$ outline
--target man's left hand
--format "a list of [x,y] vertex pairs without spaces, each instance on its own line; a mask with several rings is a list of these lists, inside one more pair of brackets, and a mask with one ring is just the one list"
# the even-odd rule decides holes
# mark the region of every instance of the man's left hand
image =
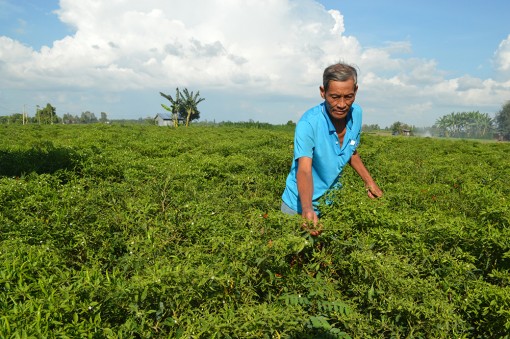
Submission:
[[371,184],[367,185],[366,184],[366,189],[368,197],[372,199],[380,198],[383,194],[382,190],[374,183]]

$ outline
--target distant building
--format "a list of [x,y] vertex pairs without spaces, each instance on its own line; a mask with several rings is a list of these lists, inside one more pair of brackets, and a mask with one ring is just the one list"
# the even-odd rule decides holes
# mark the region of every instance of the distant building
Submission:
[[505,135],[501,132],[497,132],[499,133],[494,133],[493,135],[493,139],[497,140],[498,141],[505,141]]
[[412,131],[409,129],[403,129],[399,131],[397,130],[394,131],[393,130],[392,135],[396,136],[400,135],[405,136],[410,136],[412,135]]
[[[161,126],[174,126],[174,122],[171,114],[167,113],[158,113],[154,119],[156,125]],[[180,118],[177,118],[177,120],[178,124],[182,124],[184,123],[184,119]]]
[[158,113],[154,119],[155,120],[155,124],[159,126],[173,126],[173,122],[170,114],[164,113]]

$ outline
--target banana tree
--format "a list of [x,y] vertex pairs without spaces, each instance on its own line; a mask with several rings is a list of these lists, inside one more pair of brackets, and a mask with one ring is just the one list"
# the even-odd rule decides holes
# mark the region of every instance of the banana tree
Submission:
[[200,113],[197,107],[199,103],[205,100],[205,98],[200,98],[199,90],[195,95],[192,90],[190,93],[186,88],[182,91],[183,95],[183,99],[182,102],[185,114],[186,114],[186,127],[190,126],[189,125],[190,121],[199,119]]
[[179,90],[179,88],[176,88],[176,92],[175,99],[170,95],[165,94],[161,92],[160,91],[160,95],[164,97],[168,100],[170,101],[171,105],[169,106],[162,104],[161,105],[164,109],[172,113],[172,118],[174,126],[174,127],[178,127],[178,117],[180,113],[183,108],[183,104],[181,96],[182,96]]

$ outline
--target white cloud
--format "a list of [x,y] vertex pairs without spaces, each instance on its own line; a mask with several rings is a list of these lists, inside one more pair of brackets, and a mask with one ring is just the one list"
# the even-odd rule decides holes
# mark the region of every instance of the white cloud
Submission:
[[76,29],[76,33],[36,52],[26,50],[26,55],[31,55],[30,60],[15,63],[3,72],[6,77],[17,77],[21,73],[25,74],[27,82],[40,75],[59,84],[80,87],[90,86],[94,83],[115,90],[147,87],[148,83],[155,87],[165,84],[170,80],[188,86],[202,86],[264,88],[268,91],[284,91],[286,86],[279,86],[288,79],[297,84],[307,84],[315,81],[322,68],[335,60],[340,51],[357,42],[341,36],[343,25],[342,17],[337,11],[325,12],[323,8],[312,1],[289,1],[275,0],[238,2],[221,0],[211,1],[173,1],[149,0],[142,2],[135,0],[103,2],[90,0],[82,1],[63,0],[58,14],[61,20]]
[[496,69],[505,73],[510,74],[510,34],[506,39],[501,42],[498,48],[495,53],[495,58]]
[[474,89],[483,89],[484,87],[483,80],[478,78],[473,77],[468,75],[466,75],[457,79],[456,78],[457,88],[460,91],[466,91]]
[[[447,79],[447,72],[438,69],[435,60],[414,57],[410,40],[389,42],[379,48],[363,48],[355,36],[346,36],[343,14],[335,10],[327,11],[313,0],[187,0],[124,0],[110,1],[88,0],[61,0],[58,15],[63,22],[75,29],[75,33],[37,51],[7,37],[0,37],[0,90],[24,89],[37,92],[33,97],[58,102],[64,110],[94,110],[89,105],[96,107],[98,111],[116,110],[120,115],[138,118],[141,109],[120,105],[126,101],[132,102],[134,93],[140,93],[139,102],[141,106],[150,101],[148,112],[157,110],[160,103],[159,91],[173,91],[178,86],[200,91],[207,100],[201,106],[202,111],[210,111],[203,119],[232,120],[251,119],[279,123],[294,120],[307,108],[320,100],[318,91],[324,67],[339,60],[355,64],[360,68],[360,90],[358,99],[365,109],[367,120],[389,126],[398,115],[406,123],[431,125],[439,115],[449,113],[450,108],[477,104],[483,108],[498,105],[509,97],[510,83],[467,76],[456,79]],[[507,72],[510,68],[510,37],[499,45],[495,58],[496,69]],[[150,99],[147,93],[155,93]]]

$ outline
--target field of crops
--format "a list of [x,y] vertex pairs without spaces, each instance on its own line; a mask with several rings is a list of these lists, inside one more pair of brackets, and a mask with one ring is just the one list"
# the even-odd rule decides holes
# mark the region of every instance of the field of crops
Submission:
[[363,135],[359,152],[386,196],[378,200],[367,199],[362,182],[349,167],[342,180],[344,188],[331,197],[335,203],[323,212],[323,233],[315,238],[302,231],[300,217],[285,216],[279,211],[280,199],[292,157],[293,128],[251,124],[175,128],[133,125],[53,125],[0,125],[0,338],[40,337],[143,338],[497,338],[510,334],[510,144],[424,138]]

